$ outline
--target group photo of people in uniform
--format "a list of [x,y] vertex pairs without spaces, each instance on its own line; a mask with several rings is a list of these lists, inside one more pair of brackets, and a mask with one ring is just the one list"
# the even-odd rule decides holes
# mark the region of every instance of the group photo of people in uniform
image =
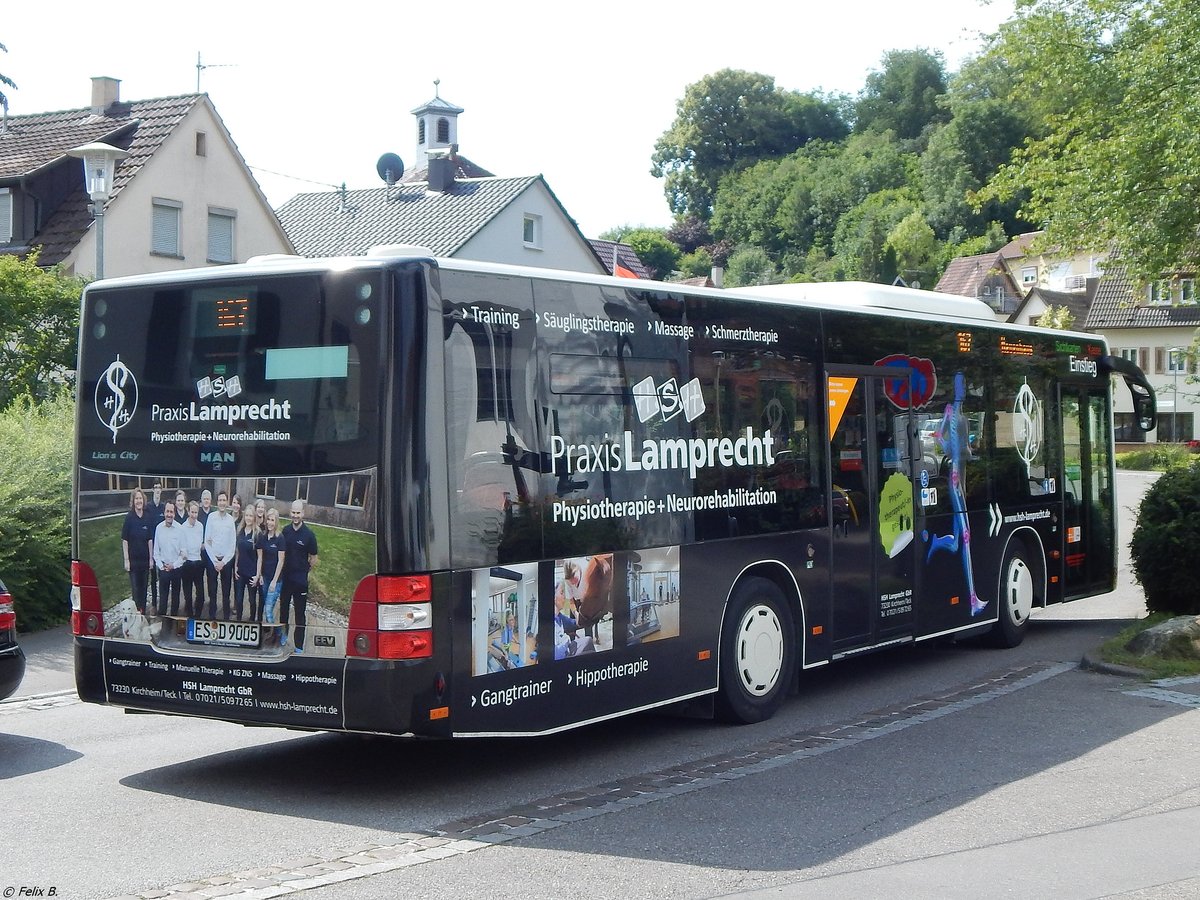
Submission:
[[[294,652],[304,651],[309,577],[320,561],[317,536],[305,521],[305,501],[297,499],[280,509],[261,498],[248,503],[224,490],[203,489],[191,498],[183,488],[166,495],[158,479],[148,493],[138,486],[129,491],[129,508],[121,528],[121,549],[133,605],[141,616],[259,623],[276,626],[269,635],[282,647],[294,640]],[[294,613],[295,633],[289,634],[290,619]]]

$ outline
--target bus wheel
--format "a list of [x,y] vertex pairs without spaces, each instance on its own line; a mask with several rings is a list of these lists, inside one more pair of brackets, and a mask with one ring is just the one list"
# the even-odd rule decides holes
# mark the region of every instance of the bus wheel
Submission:
[[796,640],[791,609],[780,588],[768,579],[752,577],[743,580],[734,591],[727,606],[722,627],[719,663],[720,689],[716,699],[716,715],[723,721],[745,724],[759,722],[770,718],[782,704],[795,669]]
[[1018,646],[1023,640],[1036,597],[1034,569],[1027,563],[1025,546],[1015,541],[1006,552],[1002,568],[999,596],[999,619],[986,636],[987,643],[997,647],[1010,648]]

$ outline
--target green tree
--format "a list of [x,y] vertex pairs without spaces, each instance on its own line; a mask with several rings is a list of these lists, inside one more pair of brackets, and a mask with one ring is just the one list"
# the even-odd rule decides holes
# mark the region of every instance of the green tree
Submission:
[[897,274],[896,253],[889,243],[889,236],[917,208],[911,193],[901,189],[889,189],[872,194],[839,219],[834,240],[834,250],[849,279],[886,283],[892,282]]
[[665,229],[637,228],[624,234],[621,240],[634,249],[653,278],[664,279],[669,276],[681,254],[678,247],[665,237]]
[[[17,90],[17,84],[10,78],[0,72],[0,85]],[[9,106],[8,98],[5,93],[0,90],[0,108],[6,114]],[[7,48],[4,44],[0,44],[0,51],[7,52]]]
[[824,155],[817,159],[810,179],[796,185],[781,206],[779,220],[788,241],[800,247],[816,245],[832,247],[842,217],[873,194],[884,190],[905,188],[916,181],[913,170],[917,157],[905,152],[890,132],[852,135],[834,154]]
[[1068,249],[1107,251],[1119,247],[1122,261],[1133,276],[1148,281],[1196,256],[1200,221],[1200,116],[1200,5],[1193,0],[1019,0],[1015,17],[1003,26],[987,53],[1013,67],[1017,96],[1045,115],[1046,132],[1022,147],[977,196],[976,202],[1011,198],[1028,189],[1023,216],[1046,225],[1047,240]]
[[894,256],[897,273],[908,283],[920,282],[922,286],[933,288],[934,276],[938,269],[942,248],[932,228],[925,219],[923,212],[915,208],[888,233],[885,246]]
[[947,90],[944,62],[941,53],[924,49],[887,51],[883,57],[881,70],[870,73],[855,106],[855,131],[890,131],[902,140],[917,139],[929,124],[949,120],[949,112],[939,103],[939,99]]
[[38,630],[65,620],[68,610],[70,551],[71,456],[73,451],[74,405],[69,391],[61,390],[50,399],[38,405],[24,398],[0,413],[0,443],[6,450],[0,457],[0,572],[15,601],[21,630]]
[[655,143],[651,173],[664,179],[664,189],[670,209],[677,215],[693,215],[705,220],[710,216],[713,199],[721,176],[761,159],[784,156],[815,138],[838,140],[848,132],[835,102],[813,94],[801,94],[780,90],[771,76],[739,70],[723,69],[688,86],[678,103],[674,123]]
[[711,253],[703,246],[694,251],[680,256],[675,268],[688,278],[709,276],[713,266],[713,259]]
[[1074,316],[1066,306],[1050,306],[1037,318],[1036,325],[1040,327],[1061,330],[1069,330],[1074,322]]
[[82,278],[66,275],[57,267],[42,269],[37,266],[38,254],[36,250],[23,259],[13,256],[0,256],[0,410],[6,407],[16,398],[22,396],[39,399],[49,396],[56,384],[72,381],[77,351],[79,302],[85,282]]
[[757,247],[742,247],[731,254],[726,265],[724,280],[725,286],[729,288],[771,283],[776,280],[776,272],[774,264],[765,251]]
[[976,208],[971,205],[971,197],[1011,158],[1014,151],[1031,133],[1031,125],[1003,99],[982,99],[954,104],[954,119],[931,132],[927,146],[920,159],[920,177],[927,217],[937,233],[945,239],[954,227],[962,227],[972,233],[980,232],[990,220],[1001,221],[1008,232],[1016,234],[1035,229],[1033,225],[1019,217],[1020,205],[1027,195],[1023,190],[1005,201],[994,198]]

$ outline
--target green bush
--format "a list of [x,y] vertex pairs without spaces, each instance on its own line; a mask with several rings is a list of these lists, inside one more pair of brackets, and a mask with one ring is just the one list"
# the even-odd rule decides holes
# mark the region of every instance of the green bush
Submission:
[[1189,465],[1196,456],[1186,445],[1168,443],[1150,444],[1144,448],[1117,454],[1116,459],[1117,468],[1142,471],[1163,471],[1175,467]]
[[0,414],[0,540],[0,577],[14,597],[19,629],[25,631],[39,630],[64,621],[69,615],[70,521],[72,441],[74,430],[74,407],[70,395],[64,391],[59,397],[40,403],[19,399]]
[[1200,569],[1200,461],[1191,465],[1169,469],[1148,489],[1141,503],[1131,542],[1131,551],[1134,574],[1143,588],[1149,612],[1165,612],[1174,615],[1200,615],[1200,588],[1196,574]]

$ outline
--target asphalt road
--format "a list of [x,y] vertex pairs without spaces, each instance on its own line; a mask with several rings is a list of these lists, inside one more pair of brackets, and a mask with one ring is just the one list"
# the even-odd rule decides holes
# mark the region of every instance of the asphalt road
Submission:
[[[59,897],[273,897],[303,891],[310,897],[681,897],[1200,897],[1200,861],[1192,837],[1200,826],[1200,684],[1153,684],[1079,668],[1080,658],[1145,609],[1137,589],[1125,575],[1114,594],[1037,613],[1025,644],[1009,652],[968,645],[909,647],[806,673],[801,690],[771,722],[744,728],[646,715],[542,740],[419,743],[246,729],[218,722],[132,715],[76,702],[70,694],[69,639],[52,633],[25,639],[31,667],[20,698],[0,705],[0,768],[6,828],[0,888],[53,887]],[[1118,503],[1131,508],[1148,481],[1145,476],[1119,475]]]

